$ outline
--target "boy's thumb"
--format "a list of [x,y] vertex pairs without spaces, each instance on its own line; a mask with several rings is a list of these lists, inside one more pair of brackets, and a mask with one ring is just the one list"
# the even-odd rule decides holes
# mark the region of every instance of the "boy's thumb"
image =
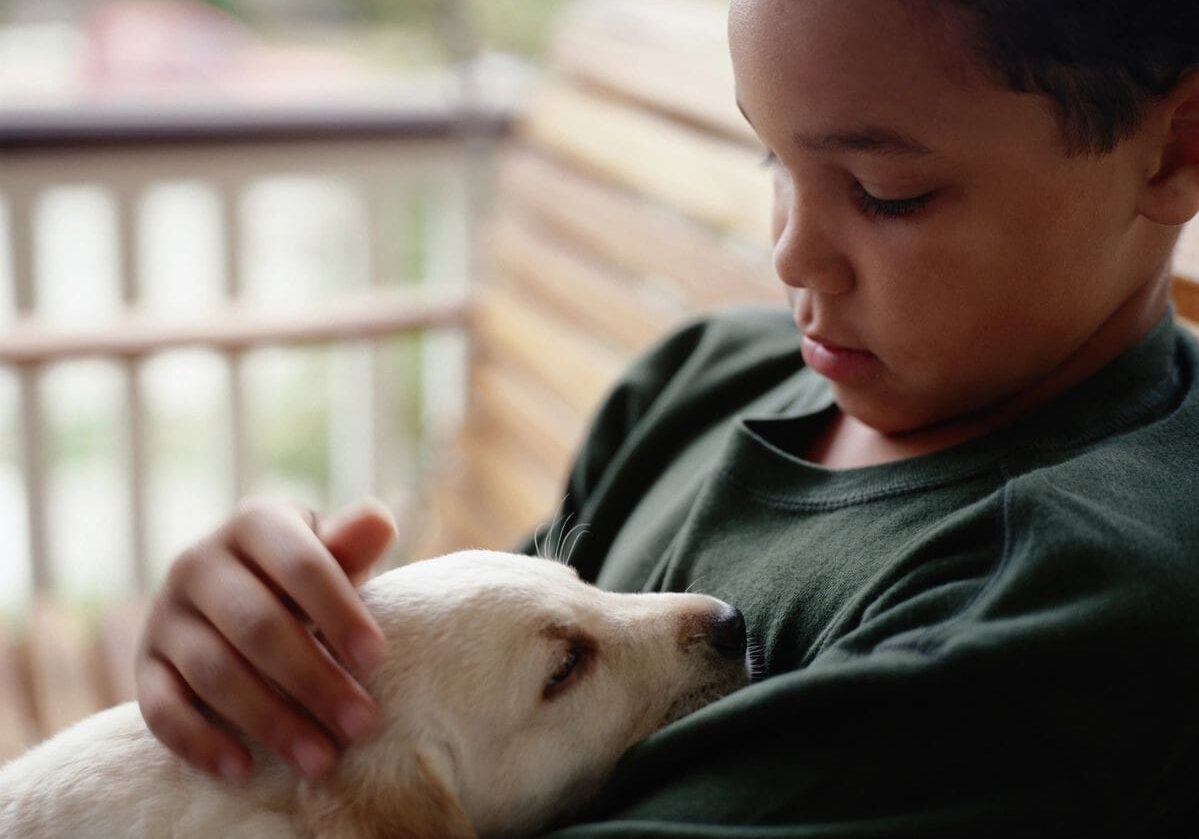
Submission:
[[318,537],[354,582],[358,583],[368,570],[382,555],[397,535],[397,525],[391,513],[386,506],[376,499],[368,498],[321,522],[317,533]]

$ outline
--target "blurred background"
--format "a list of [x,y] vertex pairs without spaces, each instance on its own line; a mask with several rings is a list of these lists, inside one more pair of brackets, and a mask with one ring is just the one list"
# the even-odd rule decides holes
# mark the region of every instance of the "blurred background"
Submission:
[[[131,664],[147,596],[177,553],[226,519],[240,498],[257,493],[331,512],[368,494],[384,500],[401,524],[392,562],[465,547],[507,548],[532,531],[548,553],[579,543],[586,523],[556,520],[564,476],[593,411],[620,371],[649,344],[697,313],[741,304],[784,305],[770,254],[771,181],[759,142],[736,108],[726,40],[725,0],[0,0],[0,761],[90,712],[133,696]],[[1191,224],[1178,253],[1175,299],[1179,315],[1199,325],[1199,224]]]
[[411,88],[415,76],[446,64],[448,40],[458,50],[464,37],[476,39],[478,50],[535,59],[543,48],[555,11],[564,0],[277,0],[0,0],[0,103],[7,105],[47,105],[126,101],[144,104],[157,101],[233,99],[244,101],[314,100],[326,95],[395,98],[398,86]]
[[[461,287],[471,270],[472,216],[486,199],[488,138],[519,105],[561,0],[0,0],[0,333],[20,337],[23,320],[66,335],[112,323],[129,303],[163,321],[226,320],[230,300],[286,318],[371,289]],[[74,602],[103,602],[154,579],[179,550],[224,518],[244,493],[269,493],[328,511],[372,491],[400,511],[410,503],[426,461],[461,409],[461,341],[433,330],[372,342],[226,353],[180,347],[134,361],[76,356],[58,363],[0,367],[0,612],[19,615],[36,588],[52,588]],[[463,130],[471,114],[486,114],[492,127]]]

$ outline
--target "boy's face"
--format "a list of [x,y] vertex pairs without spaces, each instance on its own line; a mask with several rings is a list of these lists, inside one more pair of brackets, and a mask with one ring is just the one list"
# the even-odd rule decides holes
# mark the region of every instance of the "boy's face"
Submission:
[[732,0],[730,38],[739,102],[761,139],[775,156],[775,263],[789,294],[809,365],[830,379],[842,410],[883,432],[906,432],[1005,404],[1036,388],[1080,350],[1133,294],[1162,275],[1165,257],[1145,265],[1146,220],[1138,217],[1137,200],[1146,175],[1143,148],[1127,142],[1110,155],[1066,157],[1053,104],[1046,96],[1015,93],[987,77],[957,24],[912,0]]

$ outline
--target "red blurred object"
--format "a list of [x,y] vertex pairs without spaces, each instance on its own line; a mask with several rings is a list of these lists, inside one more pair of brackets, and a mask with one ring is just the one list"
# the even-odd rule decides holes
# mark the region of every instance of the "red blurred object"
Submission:
[[84,92],[88,97],[107,98],[114,94],[142,95],[148,92],[165,93],[179,89],[198,90],[217,86],[228,65],[253,39],[252,33],[234,18],[212,7],[196,2],[110,2],[101,6],[91,19],[86,31],[86,54],[84,64]]
[[264,42],[250,27],[222,10],[191,0],[127,0],[102,4],[88,24],[81,94],[89,101],[135,100],[140,101],[297,99],[344,88],[363,75],[361,65],[351,57],[326,49],[297,46],[277,46]]

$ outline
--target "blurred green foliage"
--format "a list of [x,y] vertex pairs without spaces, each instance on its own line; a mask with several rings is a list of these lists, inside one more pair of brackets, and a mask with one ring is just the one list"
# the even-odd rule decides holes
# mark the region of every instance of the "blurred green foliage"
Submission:
[[253,405],[253,416],[250,424],[251,450],[256,458],[251,470],[256,474],[269,473],[307,484],[323,497],[314,500],[327,505],[330,473],[329,431],[330,409],[327,397],[329,392],[330,356],[327,349],[292,350],[289,359],[294,386],[273,392]]
[[[571,0],[425,0],[345,0],[337,4],[322,4],[320,18],[326,22],[337,20],[341,22],[405,28],[429,32],[444,24],[446,8],[458,6],[467,14],[481,44],[487,49],[535,55],[541,51],[558,10]],[[279,12],[266,14],[255,0],[204,0],[209,4],[236,15],[254,24],[269,27],[290,22]],[[301,7],[287,13],[291,22],[304,22],[305,13]],[[314,16],[311,8],[306,15]]]
[[238,14],[242,11],[238,7],[236,0],[204,0],[207,4],[223,10],[232,14]]
[[482,41],[488,48],[515,52],[528,55],[536,55],[542,51],[560,8],[566,5],[567,0],[471,0],[470,5]]

